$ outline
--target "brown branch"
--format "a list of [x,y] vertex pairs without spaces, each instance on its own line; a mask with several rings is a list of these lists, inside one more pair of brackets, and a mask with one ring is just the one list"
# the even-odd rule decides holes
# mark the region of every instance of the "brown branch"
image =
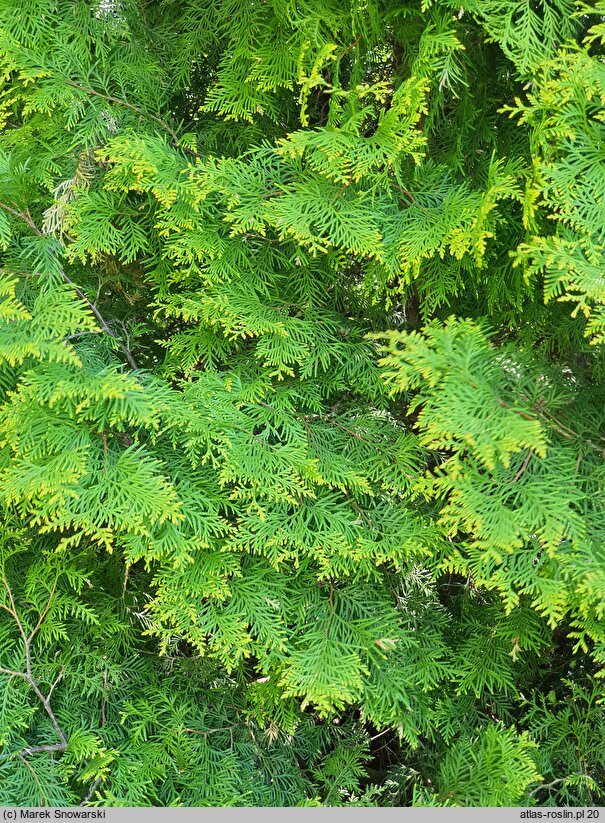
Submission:
[[35,627],[29,636],[29,643],[31,641],[39,629],[41,624],[46,616],[50,607],[56,588],[57,581],[56,579],[52,586],[47,602],[45,607],[40,615]]
[[363,510],[354,500],[349,498],[349,501],[353,507],[363,519],[370,528],[372,527],[372,522],[369,516]]
[[128,109],[140,115],[153,121],[169,134],[174,147],[179,149],[196,158],[200,159],[201,155],[195,151],[179,145],[179,138],[177,133],[161,118],[130,103],[114,96],[105,94],[89,87],[82,86],[72,81],[65,80],[66,85],[90,95],[95,96]]
[[[25,279],[29,279],[33,276],[31,272],[22,271],[11,268],[0,268],[0,274],[4,275],[8,274],[9,275],[14,275],[22,277]],[[0,203],[0,206],[6,208],[6,206],[2,206]]]
[[496,402],[502,407],[508,410],[511,410],[517,414],[525,420],[534,421],[536,420],[536,416],[530,415],[515,408],[509,404],[499,398],[496,398]]
[[361,34],[357,39],[342,51],[336,58],[337,61],[340,61],[345,55],[359,44],[361,39]]
[[53,682],[46,696],[42,692],[38,683],[32,675],[31,643],[48,612],[56,587],[56,580],[48,601],[40,616],[32,633],[28,636],[25,631],[17,611],[14,596],[5,575],[3,573],[2,580],[10,601],[10,608],[4,604],[0,604],[13,618],[16,623],[24,645],[25,662],[26,672],[18,672],[0,668],[1,672],[9,675],[23,678],[34,692],[42,704],[60,741],[59,743],[32,747],[25,747],[19,751],[0,756],[0,762],[15,756],[22,758],[23,753],[29,755],[44,752],[65,752],[68,746],[68,740],[57,719],[51,707],[50,700],[55,687],[61,679],[64,672],[63,667]]
[[23,755],[23,754],[19,752],[18,757],[31,772],[38,786],[40,793],[40,795],[45,805],[47,804],[48,798],[37,775],[35,771]]
[[577,436],[575,432],[565,425],[547,410],[544,410],[544,412],[541,412],[541,416],[552,422],[559,432],[566,433],[567,436],[577,438]]
[[181,731],[194,734],[201,736],[206,737],[210,734],[221,732],[228,732],[232,735],[234,729],[243,727],[247,724],[244,723],[237,723],[230,726],[220,727],[203,730],[197,730],[192,728],[186,727],[179,729],[174,729],[173,732],[177,733]]
[[540,791],[545,789],[549,789],[565,781],[567,778],[560,778],[554,780],[549,783],[541,785],[537,787],[530,792],[529,791],[528,797],[532,797]]
[[55,752],[64,752],[67,747],[67,743],[57,743],[55,744],[42,745],[33,747],[26,747],[20,752],[16,753],[19,758],[24,754],[29,755],[40,753]]
[[356,439],[369,445],[373,445],[370,442],[352,430],[339,423],[332,418],[326,417],[323,420],[341,429]]
[[80,804],[80,806],[84,806],[93,795],[101,782],[103,778],[99,777],[93,783],[91,788]]
[[4,574],[2,576],[2,580],[7,592],[11,605],[11,609],[9,609],[2,603],[4,609],[5,608],[13,618],[17,624],[20,633],[25,643],[27,644],[27,637],[22,624],[17,613],[15,602],[12,591]]
[[567,439],[585,443],[601,455],[605,455],[605,449],[599,446],[590,440],[583,440],[577,433],[570,429],[548,412],[535,411],[535,415],[530,415],[515,408],[499,398],[496,398],[496,402],[502,407],[513,411],[525,420],[533,421],[540,420],[550,425],[552,429]]
[[533,454],[533,450],[529,449],[527,454],[521,467],[514,477],[512,481],[513,484],[518,481],[525,471]]
[[24,673],[11,670],[7,669],[3,667],[0,667],[0,673],[6,674],[12,677],[20,677],[26,679],[27,679],[27,677]]
[[[137,364],[132,355],[129,348],[125,346],[103,317],[96,306],[74,282],[69,277],[61,266],[60,270],[63,281],[73,289],[80,299],[84,301],[97,320],[103,332],[113,339],[118,343],[120,349],[125,356],[131,368],[136,369],[138,368]],[[38,237],[45,237],[44,233],[36,226],[28,212],[23,212],[0,201],[0,207],[9,213],[26,223]]]
[[39,236],[43,236],[43,234],[38,228],[33,221],[31,217],[28,212],[24,213],[0,201],[0,207],[14,216],[22,220],[27,223],[32,230]]
[[303,415],[301,419],[302,419],[303,425],[307,433],[314,444],[316,444],[316,440],[314,435],[310,427],[309,426],[305,415]]
[[404,188],[396,184],[392,183],[392,188],[397,190],[404,194],[409,201],[417,206],[417,202],[411,192]]

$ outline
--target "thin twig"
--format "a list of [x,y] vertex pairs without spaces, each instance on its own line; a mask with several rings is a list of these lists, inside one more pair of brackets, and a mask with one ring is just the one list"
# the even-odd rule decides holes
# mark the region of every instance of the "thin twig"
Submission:
[[129,579],[130,564],[129,566],[128,563],[125,567],[125,571],[123,583],[122,597],[124,597]]
[[109,95],[103,93],[89,87],[82,86],[72,81],[66,80],[66,85],[90,95],[95,96],[128,109],[140,115],[153,121],[169,134],[174,147],[179,149],[196,158],[201,159],[200,154],[186,147],[180,146],[178,134],[163,120],[159,117],[132,104],[122,99]]
[[46,806],[48,798],[37,775],[35,771],[23,755],[19,752],[18,757],[31,772],[38,786],[42,800]]
[[0,672],[25,679],[42,704],[60,741],[59,743],[32,747],[26,747],[19,751],[0,756],[0,762],[15,756],[20,757],[24,754],[28,755],[45,752],[65,752],[68,746],[68,740],[51,707],[50,700],[54,689],[62,677],[64,672],[63,667],[51,686],[47,695],[43,694],[38,683],[33,677],[31,655],[31,643],[49,609],[56,585],[56,580],[48,601],[32,633],[28,636],[19,617],[13,593],[4,573],[2,578],[10,603],[10,608],[5,604],[0,604],[13,618],[23,641],[26,672],[18,672],[0,668]]
[[30,755],[41,753],[45,753],[64,752],[67,747],[67,743],[60,742],[62,743],[43,745],[32,747],[25,747],[22,751],[17,753],[17,756],[21,756],[21,754]]
[[[138,368],[130,350],[120,339],[105,320],[96,306],[85,294],[71,279],[61,267],[60,271],[63,281],[73,289],[80,299],[84,301],[97,320],[103,332],[113,339],[117,341],[120,349],[127,359],[130,366],[134,369]],[[0,207],[27,224],[38,237],[45,237],[44,233],[35,225],[30,215],[12,207],[0,201]]]
[[[28,678],[29,684],[36,694],[42,703],[49,718],[57,734],[61,740],[61,744],[56,744],[61,747],[55,750],[65,750],[67,747],[67,739],[65,734],[59,724],[51,708],[48,696],[44,696],[37,683],[33,679]],[[29,649],[28,651],[28,658],[29,656]]]
[[311,440],[312,440],[314,444],[316,444],[316,440],[314,435],[312,431],[307,422],[306,416],[304,414],[301,419],[304,427]]
[[573,473],[577,474],[579,469],[580,464],[582,459],[582,454],[581,449],[578,453],[575,466],[575,472]]
[[404,188],[396,184],[391,183],[391,187],[403,193],[408,199],[413,204],[417,205],[417,202],[411,192]]
[[4,574],[2,576],[2,580],[7,592],[11,605],[10,611],[3,603],[3,606],[11,615],[17,624],[20,633],[24,641],[27,643],[27,637],[22,624],[16,611],[16,606],[12,591]]
[[98,777],[93,783],[91,788],[80,804],[80,806],[84,806],[93,795],[101,782],[102,778]]
[[0,667],[0,673],[6,674],[12,677],[20,677],[24,679],[27,679],[27,677],[24,673],[11,670],[7,669],[3,667]]
[[388,727],[381,732],[369,738],[369,741],[372,742],[378,739],[386,734],[391,731],[392,731],[391,727]]
[[321,419],[339,428],[347,433],[356,439],[369,445],[373,445],[370,442],[352,430],[341,424],[332,418],[329,417],[321,418]]
[[34,223],[29,213],[24,213],[0,201],[0,208],[2,208],[14,216],[22,220],[27,223],[30,227],[37,235],[42,236],[42,233]]
[[361,34],[357,39],[342,51],[336,58],[337,61],[340,61],[345,55],[359,44],[361,39]]
[[528,414],[520,410],[515,408],[501,399],[502,398],[496,398],[496,402],[502,407],[508,410],[512,410],[521,417],[526,420],[535,421],[536,417]]
[[101,707],[101,728],[106,724],[106,707],[108,686],[107,673],[107,669],[106,666],[103,670],[103,693]]
[[73,340],[84,336],[98,334],[101,332],[95,330],[93,331],[89,331],[77,332],[65,338],[69,343]]
[[22,271],[12,268],[0,268],[0,275],[13,275],[21,277],[25,279],[29,279],[33,276],[31,272]]
[[210,734],[221,732],[229,732],[232,736],[234,728],[239,728],[245,726],[245,723],[239,723],[229,726],[221,727],[204,730],[198,730],[187,727],[180,729],[173,729],[174,733],[181,731],[194,734],[201,736],[206,737]]
[[528,797],[532,797],[540,791],[545,789],[549,789],[565,781],[566,778],[558,778],[546,784],[543,784],[537,787],[530,792],[529,791]]
[[61,667],[61,669],[59,673],[53,682],[51,686],[47,696],[47,700],[51,700],[50,699],[55,688],[58,684],[62,678],[65,671],[65,667]]
[[55,579],[50,592],[46,605],[44,609],[40,615],[35,627],[31,633],[28,639],[30,643],[39,629],[42,622],[46,616],[49,610],[54,594],[56,588],[57,580]]
[[352,499],[348,498],[352,506],[358,513],[370,528],[372,527],[372,522],[370,518],[364,510]]
[[528,465],[534,451],[530,448],[519,471],[516,473],[511,483],[516,483],[524,473]]
[[496,398],[496,402],[505,409],[513,411],[525,420],[532,421],[541,420],[550,425],[558,433],[567,439],[583,442],[588,445],[601,455],[605,455],[605,448],[600,447],[590,440],[583,440],[578,434],[574,432],[549,413],[545,412],[536,411],[534,415],[527,414],[512,406],[499,398]]

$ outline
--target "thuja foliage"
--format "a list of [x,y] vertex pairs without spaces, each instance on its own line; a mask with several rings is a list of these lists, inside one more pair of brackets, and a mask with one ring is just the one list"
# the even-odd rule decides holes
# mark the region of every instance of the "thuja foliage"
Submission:
[[560,0],[295,0],[0,0],[0,805],[594,805],[605,802],[605,548],[605,273],[605,7]]

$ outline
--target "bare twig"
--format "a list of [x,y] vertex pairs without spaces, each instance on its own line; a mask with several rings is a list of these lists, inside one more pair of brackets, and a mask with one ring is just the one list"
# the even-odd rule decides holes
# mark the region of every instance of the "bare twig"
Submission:
[[[120,349],[125,356],[129,364],[133,369],[137,369],[138,367],[128,346],[124,344],[103,317],[97,307],[71,279],[61,267],[60,270],[62,279],[66,283],[73,289],[80,299],[84,301],[97,320],[103,332],[113,339],[117,341]],[[9,213],[26,223],[35,234],[39,237],[45,237],[44,233],[35,224],[28,212],[24,212],[2,202],[0,202],[0,207]]]
[[314,435],[312,431],[307,422],[306,416],[304,414],[301,419],[304,427],[311,440],[312,440],[314,444],[316,444],[316,440]]
[[81,337],[90,335],[99,334],[99,331],[85,331],[81,332],[77,332],[67,337],[66,338],[67,341],[71,341],[75,339],[77,339]]
[[6,609],[16,622],[20,633],[25,643],[27,643],[27,637],[22,624],[17,613],[14,599],[12,591],[4,574],[2,576],[2,580],[8,595],[11,605],[10,609],[3,604],[2,607]]
[[28,272],[11,268],[0,268],[0,274],[5,275],[14,275],[22,277],[25,279],[29,279],[33,276],[31,272]]
[[107,668],[103,668],[103,693],[101,707],[101,726],[103,727],[106,722],[106,707],[108,686],[107,673]]
[[528,465],[533,453],[533,449],[529,449],[527,454],[521,467],[514,477],[511,483],[516,483],[524,473]]
[[174,147],[179,149],[196,158],[201,158],[200,154],[186,147],[180,146],[178,134],[171,127],[171,126],[159,117],[132,104],[122,99],[98,91],[90,87],[83,86],[72,81],[66,80],[66,85],[90,95],[95,96],[107,101],[128,109],[154,122],[170,135]]
[[582,458],[582,454],[581,449],[578,453],[575,466],[575,472],[573,473],[577,474],[579,469]]
[[337,61],[341,60],[345,55],[359,44],[361,39],[361,34],[355,41],[348,46],[344,48],[341,52],[336,58]]
[[347,496],[352,506],[358,513],[370,528],[372,527],[372,522],[370,518],[364,510],[352,499]]
[[598,453],[605,456],[605,449],[599,446],[590,440],[582,440],[581,436],[566,426],[549,412],[536,410],[533,415],[528,414],[512,406],[499,398],[496,398],[496,402],[502,407],[508,410],[512,410],[521,417],[526,420],[532,421],[541,420],[551,425],[554,431],[567,439],[574,440],[577,442],[582,442],[594,449]]
[[187,727],[173,730],[174,733],[183,732],[194,734],[207,738],[211,734],[221,732],[229,732],[231,744],[231,748],[233,748],[234,736],[234,730],[248,725],[245,723],[237,723],[229,726],[215,728],[204,730],[198,730]]
[[416,205],[417,203],[416,199],[414,198],[413,194],[406,189],[396,184],[391,183],[391,187],[404,194],[407,199],[412,203]]
[[124,597],[129,579],[130,564],[129,566],[128,563],[125,567],[125,572],[124,576],[123,583],[122,597]]
[[529,791],[528,797],[531,797],[535,795],[540,791],[552,788],[561,783],[565,781],[566,778],[558,778],[546,784],[543,784],[537,787],[530,792]]
[[93,783],[91,788],[80,804],[80,806],[84,806],[93,795],[101,782],[102,778],[98,777]]
[[30,227],[37,235],[42,236],[42,233],[35,224],[32,219],[28,212],[24,213],[7,204],[0,202],[0,208],[2,208],[9,213],[27,223]]
[[26,679],[27,679],[27,677],[24,673],[11,670],[7,669],[3,667],[0,667],[0,673],[6,674],[10,676],[11,677],[20,677]]
[[62,667],[59,673],[51,685],[50,689],[47,696],[47,700],[50,700],[53,691],[62,678],[65,671],[65,667]]
[[369,445],[373,445],[367,440],[360,435],[338,422],[332,417],[323,417],[322,420],[341,429],[356,439]]
[[43,621],[47,614],[51,604],[56,588],[57,580],[55,579],[50,591],[48,599],[45,607],[41,613],[35,627],[29,636],[29,643],[33,639],[35,635],[38,631]]
[[389,732],[393,731],[392,727],[387,727],[387,728],[373,736],[369,738],[369,741],[372,742],[378,739],[383,736]]
[[52,744],[24,748],[21,752],[16,753],[19,757],[24,754],[26,755],[30,755],[38,753],[59,752],[64,752],[67,747],[67,743],[58,743]]
[[525,420],[534,421],[536,420],[536,415],[530,415],[512,406],[500,398],[496,398],[496,402],[502,407],[508,410],[512,410],[513,411]]
[[14,595],[5,575],[1,576],[10,603],[10,607],[1,602],[0,605],[15,621],[23,642],[26,672],[19,672],[0,668],[0,672],[16,677],[20,677],[25,680],[41,702],[53,726],[60,742],[53,744],[30,747],[25,747],[21,750],[0,756],[0,761],[15,757],[23,759],[23,755],[30,755],[45,752],[65,752],[69,742],[52,709],[50,701],[53,692],[63,675],[65,669],[62,668],[45,696],[38,683],[34,678],[32,671],[31,644],[49,610],[56,587],[56,580],[53,585],[47,602],[32,632],[28,635],[25,630],[17,611]]
[[24,754],[18,754],[19,758],[30,771],[32,774],[35,781],[38,786],[42,800],[46,806],[48,798],[37,775],[35,771],[23,755]]

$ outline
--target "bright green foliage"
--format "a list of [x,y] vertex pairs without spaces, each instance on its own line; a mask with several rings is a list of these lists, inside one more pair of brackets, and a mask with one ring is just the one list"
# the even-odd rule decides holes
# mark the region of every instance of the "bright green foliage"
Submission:
[[604,692],[605,632],[604,207],[605,7],[548,2],[348,0],[178,0],[0,0],[0,805],[253,806],[342,805],[594,805],[605,802]]

